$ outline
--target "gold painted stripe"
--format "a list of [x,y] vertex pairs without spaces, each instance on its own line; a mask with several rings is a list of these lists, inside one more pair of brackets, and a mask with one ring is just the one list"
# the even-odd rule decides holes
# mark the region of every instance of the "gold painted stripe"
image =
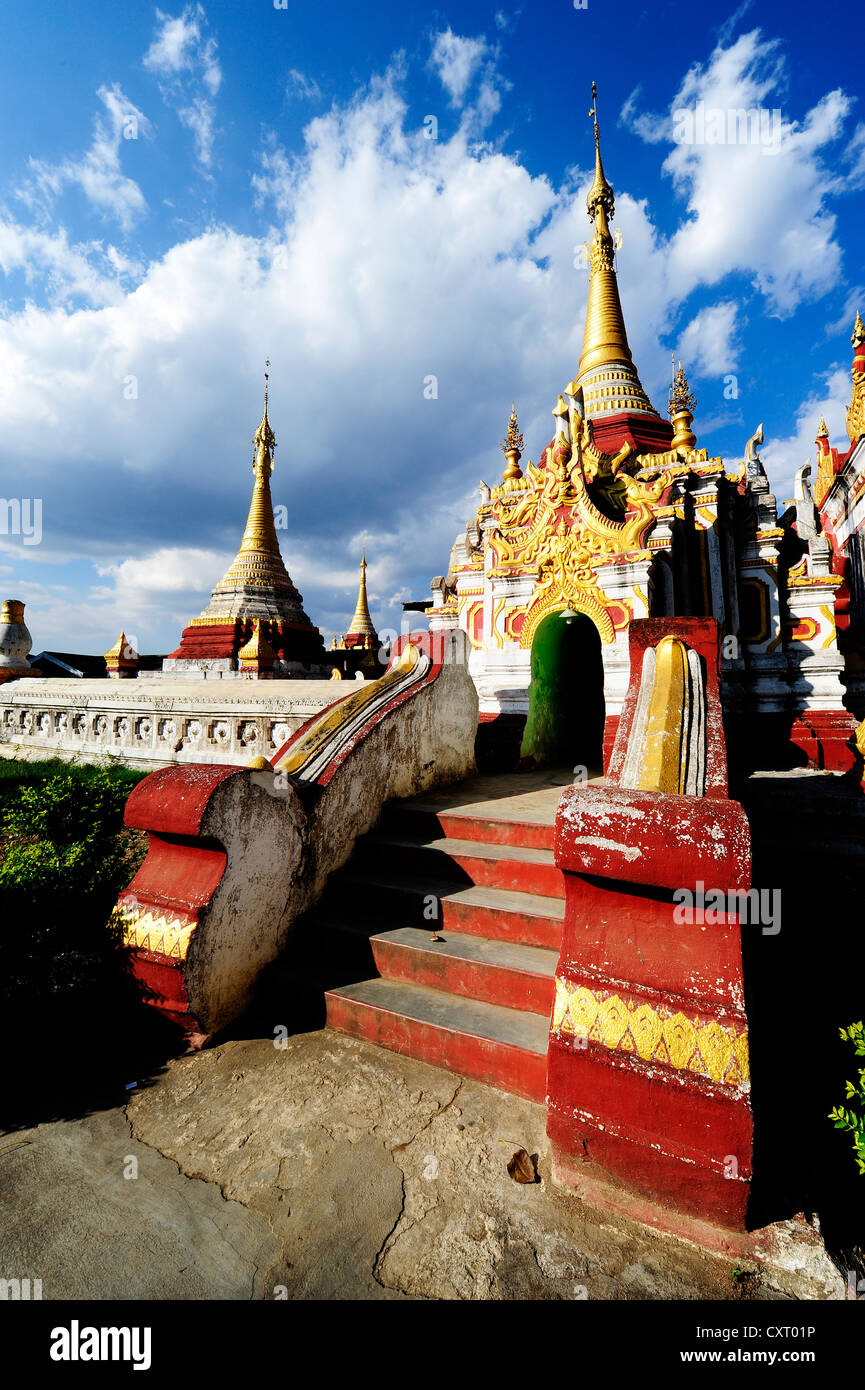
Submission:
[[825,649],[832,647],[836,641],[836,624],[834,610],[827,605],[821,605],[820,610],[821,614],[826,619],[830,629],[827,636],[822,644],[822,648]]
[[336,739],[346,726],[368,707],[381,707],[406,680],[420,663],[423,653],[414,643],[409,642],[384,676],[324,711],[275,766],[283,774],[299,774],[306,765],[311,763]]
[[174,915],[165,914],[149,910],[145,912],[119,905],[116,910],[123,922],[123,942],[126,947],[159,953],[180,961],[186,958],[192,936],[197,926],[197,922]]
[[606,994],[557,977],[551,1031],[562,1036],[575,1035],[603,1045],[612,1051],[631,1053],[645,1062],[656,1062],[740,1090],[749,1089],[750,1081],[747,1031],[694,1015],[690,1016],[665,1004],[655,1006],[613,993]]

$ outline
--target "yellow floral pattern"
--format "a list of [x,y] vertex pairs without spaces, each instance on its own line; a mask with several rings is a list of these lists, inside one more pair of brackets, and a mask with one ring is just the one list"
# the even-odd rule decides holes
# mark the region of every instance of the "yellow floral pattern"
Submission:
[[653,1061],[741,1090],[749,1089],[750,1083],[747,1031],[695,1016],[690,1017],[666,1004],[652,1005],[612,993],[606,994],[558,977],[551,1028],[554,1033],[585,1037],[612,1050],[634,1053],[646,1062]]

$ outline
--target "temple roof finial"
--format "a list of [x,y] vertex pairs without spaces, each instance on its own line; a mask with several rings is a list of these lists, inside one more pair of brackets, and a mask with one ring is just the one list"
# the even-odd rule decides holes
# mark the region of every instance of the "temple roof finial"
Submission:
[[856,319],[851,337],[852,344],[856,347],[865,343],[865,326],[861,317],[861,313],[857,311]]
[[669,396],[668,413],[671,419],[677,414],[684,411],[693,412],[697,403],[696,397],[690,389],[688,379],[679,359],[678,370],[674,373]]
[[265,372],[264,407],[262,419],[254,437],[255,450],[253,464],[256,474],[261,467],[266,467],[268,477],[273,470],[273,462],[272,455],[276,445],[275,436],[268,419],[269,381],[269,371],[270,361],[268,357],[265,363]]
[[590,220],[594,221],[599,206],[603,206],[608,221],[614,216],[614,191],[605,176],[600,152],[599,129],[597,114],[597,92],[596,83],[592,82],[592,107],[589,114],[593,118],[595,150],[595,169],[594,178],[587,199],[587,209]]
[[524,443],[523,434],[519,431],[517,414],[515,405],[513,403],[505,437],[499,446],[506,455],[513,450],[522,451]]
[[690,388],[686,374],[679,359],[678,370],[674,371],[669,395],[668,410],[674,429],[671,447],[678,449],[693,449],[696,445],[696,437],[691,428],[693,413],[697,403],[696,397]]
[[519,466],[519,462],[524,444],[523,434],[519,430],[517,414],[515,405],[513,403],[505,437],[499,446],[506,455],[507,461],[503,476],[503,482],[517,481],[523,477],[522,472]]

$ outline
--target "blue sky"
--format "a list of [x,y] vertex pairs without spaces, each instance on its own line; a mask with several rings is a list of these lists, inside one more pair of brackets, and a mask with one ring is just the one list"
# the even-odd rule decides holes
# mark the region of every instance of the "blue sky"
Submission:
[[[423,596],[477,502],[477,482],[501,475],[500,440],[514,399],[532,459],[552,435],[551,409],[578,362],[588,275],[577,250],[589,232],[584,200],[591,169],[590,83],[597,81],[605,168],[616,190],[620,284],[633,355],[656,408],[664,410],[671,350],[683,356],[699,401],[695,424],[701,444],[733,461],[762,421],[766,462],[781,499],[790,496],[793,470],[808,458],[821,412],[839,444],[849,392],[850,328],[862,295],[863,115],[856,98],[860,60],[849,6],[830,0],[807,26],[788,5],[552,4],[418,8],[248,0],[158,8],[138,1],[0,5],[0,490],[5,499],[40,499],[42,537],[0,534],[0,589],[25,601],[35,647],[104,652],[123,625],[145,651],[171,650],[237,548],[250,494],[250,440],[260,415],[263,358],[271,357],[271,415],[278,442],[273,500],[287,510],[282,549],[311,617],[326,634],[343,630],[353,610],[359,552],[367,547],[372,611],[381,629],[399,626],[401,598]],[[675,111],[761,107],[767,114],[765,146],[675,141]]]

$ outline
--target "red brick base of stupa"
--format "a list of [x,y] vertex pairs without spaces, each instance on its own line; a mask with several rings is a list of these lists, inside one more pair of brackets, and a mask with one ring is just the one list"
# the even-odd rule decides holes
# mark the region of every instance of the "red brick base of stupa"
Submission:
[[[169,655],[169,659],[195,661],[228,659],[236,660],[239,651],[252,637],[254,620],[238,618],[221,623],[205,624],[192,624],[183,630],[180,647]],[[298,624],[283,620],[261,620],[261,633],[280,660],[310,663],[324,660],[323,644],[319,630],[310,624]]]

